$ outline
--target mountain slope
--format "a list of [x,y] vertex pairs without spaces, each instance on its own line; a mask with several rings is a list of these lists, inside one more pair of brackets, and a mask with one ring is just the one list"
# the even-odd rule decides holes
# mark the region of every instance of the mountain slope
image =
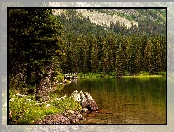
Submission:
[[[151,34],[160,34],[165,35],[166,33],[166,14],[165,9],[109,9],[105,8],[107,9],[54,9],[54,15],[59,16],[59,19],[62,19],[61,16],[65,15],[65,16],[68,22],[70,19],[72,23],[76,17],[76,19],[77,25],[79,22],[84,24],[87,21],[93,24],[102,26],[103,28],[114,32],[119,33],[120,31],[125,33],[131,33],[133,30],[133,33],[140,34],[147,34],[148,36]],[[64,20],[64,23],[66,23],[66,20]],[[123,31],[127,29],[129,30],[125,31]],[[89,23],[88,26],[90,25]]]

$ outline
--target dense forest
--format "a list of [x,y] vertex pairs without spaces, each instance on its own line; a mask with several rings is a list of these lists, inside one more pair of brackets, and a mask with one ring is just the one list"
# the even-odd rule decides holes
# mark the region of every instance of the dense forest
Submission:
[[9,80],[12,87],[15,82],[23,81],[24,85],[33,85],[35,84],[41,87],[41,82],[48,77],[50,79],[62,73],[90,73],[88,72],[111,74],[115,76],[132,75],[139,73],[143,71],[152,74],[157,74],[166,71],[166,34],[165,25],[158,25],[152,29],[152,27],[146,25],[154,25],[146,21],[144,24],[140,23],[140,27],[132,25],[132,27],[128,29],[123,25],[118,22],[115,24],[111,22],[109,28],[104,28],[100,25],[95,24],[90,22],[89,18],[79,17],[81,14],[76,12],[74,9],[66,9],[66,13],[57,16],[53,15],[51,9],[43,8],[22,8],[18,9],[8,9],[8,58],[9,62],[8,64]]
[[[146,73],[151,75],[164,74],[167,68],[166,63],[167,59],[166,50],[166,21],[160,19],[154,14],[154,18],[158,21],[154,21],[144,9],[141,18],[149,18],[147,19],[138,19],[138,26],[132,24],[130,28],[118,21],[116,23],[110,22],[109,26],[93,23],[89,17],[84,17],[82,13],[74,9],[64,9],[59,15],[55,15],[53,10],[50,8],[7,8],[7,14],[8,44],[7,48],[8,58],[8,77],[7,75],[9,90],[8,94],[9,106],[9,118],[8,122],[12,124],[34,124],[37,120],[47,115],[59,113],[64,113],[67,109],[71,109],[75,110],[81,108],[81,105],[67,97],[61,102],[58,103],[57,98],[62,96],[61,94],[61,90],[64,85],[57,85],[57,82],[63,84],[64,84],[63,76],[67,73],[73,73],[77,72],[80,77],[80,75],[90,73],[99,75],[99,77],[108,76],[116,77],[140,75]],[[124,14],[115,13],[127,19],[136,21],[134,17]],[[60,92],[53,95],[55,88]],[[160,9],[155,12],[165,14]],[[154,12],[155,9],[147,12]],[[104,10],[103,12],[109,14]],[[97,11],[102,12],[102,10]],[[54,90],[49,93],[49,91]],[[47,104],[45,108],[45,103]]]
[[[118,22],[115,24],[111,23],[109,28],[102,28],[102,26],[94,24],[90,22],[89,18],[84,18],[82,19],[76,16],[76,10],[67,10],[65,14],[57,17],[63,23],[65,27],[64,29],[66,33],[65,35],[66,45],[67,48],[65,58],[63,62],[62,69],[64,73],[71,72],[84,72],[82,73],[92,72],[96,73],[101,72],[107,73],[114,72],[118,75],[122,75],[126,72],[133,74],[137,73],[141,71],[146,71],[152,74],[156,74],[158,72],[166,70],[166,32],[160,32],[160,34],[157,34],[156,30],[149,30],[153,27],[147,28],[141,28],[148,25],[147,24],[142,26],[140,23],[140,28],[133,25],[131,28],[127,29],[126,26],[122,25]],[[159,30],[165,30],[166,26],[157,25]],[[70,19],[65,19],[68,17]]]

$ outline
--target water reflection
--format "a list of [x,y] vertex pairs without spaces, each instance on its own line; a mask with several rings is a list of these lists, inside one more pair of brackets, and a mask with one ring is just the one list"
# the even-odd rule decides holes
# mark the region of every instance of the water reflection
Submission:
[[78,79],[77,81],[65,86],[62,92],[65,94],[69,95],[75,90],[87,92],[91,93],[92,96],[97,103],[100,110],[106,111],[99,114],[87,115],[88,120],[81,124],[166,124],[166,78],[153,78],[139,79],[135,78],[127,79],[129,78],[121,79],[110,78],[108,79],[103,79],[97,78],[99,79]]

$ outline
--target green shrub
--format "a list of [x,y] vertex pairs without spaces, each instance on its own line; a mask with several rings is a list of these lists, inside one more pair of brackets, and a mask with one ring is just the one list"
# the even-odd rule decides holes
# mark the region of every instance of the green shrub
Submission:
[[23,98],[15,96],[15,98],[13,95],[14,101],[9,102],[9,108],[12,112],[12,116],[11,121],[10,123],[15,124],[30,124],[35,122],[36,120],[37,119],[43,116],[44,116],[44,112],[42,111],[44,108],[44,106],[38,106],[34,104],[37,102],[32,100],[29,102],[26,101],[27,97],[23,97]]
[[109,72],[109,76],[116,76],[116,72]]
[[[14,95],[14,91],[10,91],[10,98],[14,101],[9,101],[9,108],[12,112],[10,122],[8,123],[13,124],[34,124],[39,118],[43,120],[44,116],[52,114],[62,113],[66,110],[78,110],[82,109],[81,103],[74,101],[74,99],[70,97],[64,97],[64,99],[57,100],[58,96],[59,97],[61,96],[55,94],[50,97],[50,101],[49,101],[46,103],[40,102],[35,100],[34,96],[28,96],[20,97],[15,94]],[[45,106],[48,104],[50,104],[49,108]],[[40,105],[38,104],[39,102],[40,104]]]
[[149,75],[149,72],[142,71],[141,70],[139,75]]
[[64,78],[64,76],[62,75],[58,75],[54,78],[59,82],[62,82]]
[[130,73],[126,70],[125,69],[124,76],[130,76]]
[[60,93],[61,91],[64,87],[63,85],[62,85],[57,85],[56,87],[56,91],[57,89]]
[[166,76],[166,72],[158,72],[158,75]]
[[78,110],[82,109],[81,104],[78,102],[74,101],[74,99],[70,97],[65,97],[62,101],[62,99],[59,101],[55,100],[53,101],[53,105],[58,108],[64,110],[62,111],[67,110]]

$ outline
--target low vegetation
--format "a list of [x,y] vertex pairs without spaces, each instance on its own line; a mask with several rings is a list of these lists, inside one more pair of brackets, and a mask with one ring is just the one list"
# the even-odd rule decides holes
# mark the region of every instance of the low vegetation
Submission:
[[[58,16],[53,15],[52,9],[42,8],[22,8],[18,9],[8,9],[8,33],[9,31],[8,56],[9,61],[8,68],[8,79],[10,96],[9,107],[10,111],[9,115],[10,115],[9,123],[14,124],[33,124],[38,119],[50,114],[61,113],[67,109],[80,109],[80,105],[67,96],[64,100],[59,99],[61,95],[48,94],[50,90],[56,90],[60,91],[64,86],[56,84],[64,83],[64,73],[77,72],[79,78],[115,77],[129,76],[148,76],[157,74],[164,76],[166,68],[166,41],[165,26],[157,25],[156,28],[151,28],[154,26],[153,21],[147,21],[140,23],[138,27],[133,26],[128,29],[119,23],[114,24],[110,22],[110,28],[104,29],[103,26],[92,23],[89,18],[84,18],[82,19],[76,16],[76,10],[67,9],[65,14]],[[49,96],[49,100],[44,100],[43,96]],[[70,83],[70,81],[66,81],[66,83]],[[35,94],[39,98],[37,100]],[[164,34],[159,33],[164,31]]]
[[[140,72],[140,73],[131,74],[127,71],[125,71],[123,75],[124,76],[119,76],[122,77],[159,77],[166,76],[166,72],[159,72],[155,74],[150,74],[149,72],[141,71]],[[109,72],[109,74],[107,74],[103,72],[99,73],[85,73],[87,74],[80,73],[78,74],[78,78],[100,78],[107,77],[105,78],[110,77],[117,77],[117,76],[116,72]]]
[[9,109],[10,107],[9,122],[11,124],[35,124],[35,122],[39,119],[43,119],[46,115],[57,114],[65,112],[67,110],[77,110],[81,109],[81,107],[80,103],[77,102],[71,97],[66,96],[60,97],[62,95],[56,94],[57,95],[51,94],[49,95],[50,99],[47,101],[36,101],[34,95],[26,95],[26,96],[19,94],[14,94],[18,91],[13,90],[9,92],[11,93],[10,94]]

